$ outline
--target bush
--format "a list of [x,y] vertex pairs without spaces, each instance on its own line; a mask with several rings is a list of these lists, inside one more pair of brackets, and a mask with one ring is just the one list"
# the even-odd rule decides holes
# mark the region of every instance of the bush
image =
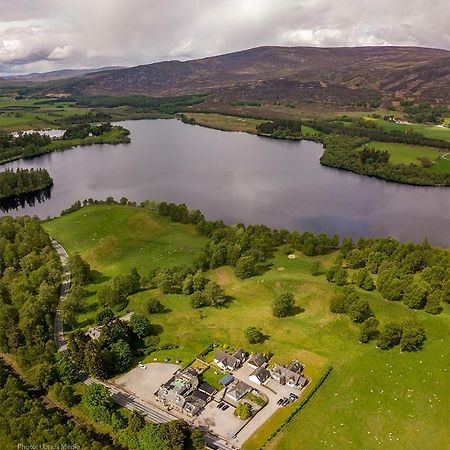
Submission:
[[261,343],[264,339],[264,335],[261,329],[253,326],[249,327],[245,330],[245,335],[249,343],[252,344]]
[[373,315],[373,313],[370,308],[369,304],[365,301],[361,300],[358,300],[352,304],[349,308],[348,312],[350,317],[352,321],[357,323],[361,323]]
[[370,317],[364,321],[361,326],[360,335],[360,339],[359,337],[360,342],[364,343],[368,343],[369,341],[374,339],[376,338],[378,334],[378,330],[379,322],[375,317]]
[[425,331],[423,327],[412,320],[407,320],[402,325],[402,334],[400,342],[400,347],[402,351],[406,351],[410,352],[413,351],[417,351],[421,349],[426,339]]
[[80,402],[80,397],[76,393],[74,388],[70,385],[65,385],[61,383],[55,383],[52,388],[53,391],[57,399],[63,403],[66,407],[72,407],[76,405]]
[[399,344],[401,340],[402,336],[402,327],[398,324],[394,322],[386,324],[383,329],[379,336],[377,344],[380,349],[386,350],[391,348]]
[[111,421],[111,415],[113,404],[108,390],[105,386],[98,384],[92,384],[86,386],[85,390],[82,396],[82,402],[83,406],[94,420],[103,423],[109,424]]
[[149,314],[154,314],[164,312],[165,308],[163,304],[157,299],[153,298],[151,298],[147,300],[146,305],[146,309]]
[[293,293],[286,293],[277,297],[272,305],[272,311],[274,316],[279,318],[288,316],[292,314],[294,309],[295,301]]
[[203,433],[200,428],[195,428],[191,433],[190,438],[192,445],[193,449],[203,449],[205,446],[205,438]]
[[244,402],[239,402],[233,414],[243,420],[246,420],[251,417],[251,410],[248,404]]
[[256,274],[256,263],[255,259],[251,256],[243,256],[237,260],[235,269],[235,273],[237,277],[243,279],[251,277]]
[[150,335],[151,333],[151,325],[149,321],[146,317],[142,315],[137,313],[133,313],[131,318],[129,322],[129,326],[131,330],[135,333],[135,335],[142,339]]

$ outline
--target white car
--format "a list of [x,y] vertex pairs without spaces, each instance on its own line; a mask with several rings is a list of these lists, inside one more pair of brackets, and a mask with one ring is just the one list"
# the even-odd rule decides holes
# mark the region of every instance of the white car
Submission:
[[138,365],[139,368],[142,369],[147,369],[147,366],[145,365],[141,362],[139,362]]

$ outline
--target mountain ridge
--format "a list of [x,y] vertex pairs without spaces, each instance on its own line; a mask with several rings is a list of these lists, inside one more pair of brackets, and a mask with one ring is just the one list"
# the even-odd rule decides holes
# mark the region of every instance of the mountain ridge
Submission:
[[[450,69],[450,51],[430,48],[389,46],[365,47],[299,47],[263,46],[220,55],[185,61],[172,60],[87,74],[77,78],[63,80],[56,88],[68,94],[87,95],[140,95],[159,96],[210,93],[217,97],[267,101],[325,102],[330,101],[345,104],[348,96],[351,103],[359,95],[362,99],[378,97],[391,100],[406,98],[417,98],[439,103],[449,103]],[[278,94],[273,92],[274,86],[278,86]],[[308,90],[314,91],[314,95],[308,95]],[[46,92],[51,93],[51,85]]]

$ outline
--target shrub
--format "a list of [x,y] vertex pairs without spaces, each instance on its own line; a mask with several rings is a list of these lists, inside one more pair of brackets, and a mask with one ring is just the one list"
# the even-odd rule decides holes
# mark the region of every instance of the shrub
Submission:
[[250,408],[248,404],[244,402],[239,402],[234,412],[234,414],[238,417],[243,420],[245,420],[251,417],[251,412]]
[[264,339],[264,335],[261,329],[253,326],[249,327],[245,330],[245,335],[249,343],[252,344],[261,343]]
[[272,312],[275,317],[286,317],[292,314],[294,308],[295,302],[293,293],[286,293],[277,297],[272,305]]

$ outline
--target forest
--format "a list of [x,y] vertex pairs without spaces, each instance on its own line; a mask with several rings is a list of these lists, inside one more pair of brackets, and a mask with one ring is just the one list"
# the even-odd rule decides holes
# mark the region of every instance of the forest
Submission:
[[53,248],[49,237],[38,221],[27,217],[13,218],[5,215],[0,221],[0,302],[0,351],[14,355],[20,368],[32,384],[40,388],[46,388],[55,380],[54,359],[56,350],[53,338],[53,321],[58,299],[58,290],[61,280],[62,270],[59,258]]
[[0,173],[0,200],[18,196],[38,191],[44,189],[53,185],[53,180],[46,169],[17,169],[15,170],[9,169]]
[[40,149],[47,146],[52,142],[51,138],[47,135],[36,132],[30,133],[22,133],[17,136],[0,132],[0,163],[6,162],[17,158],[29,156],[39,153]]
[[194,95],[159,97],[150,97],[143,95],[113,96],[78,96],[69,98],[73,101],[76,101],[79,106],[84,106],[94,108],[114,108],[122,106],[127,106],[137,108],[142,108],[159,112],[165,114],[173,114],[187,107],[201,103],[206,99],[207,95]]
[[30,394],[23,382],[11,375],[6,367],[0,364],[0,403],[2,407],[0,411],[0,445],[1,449],[24,448],[38,448],[33,446],[42,446],[40,448],[74,448],[98,450],[116,448],[115,446],[105,445],[97,441],[89,434],[54,410],[45,408],[41,401]]
[[403,110],[407,115],[407,119],[413,122],[420,123],[433,123],[438,124],[442,122],[444,117],[449,114],[449,109],[445,106],[438,105],[434,106],[426,102],[422,102],[418,104],[414,104],[413,102],[404,100],[400,102],[400,106],[404,109]]

